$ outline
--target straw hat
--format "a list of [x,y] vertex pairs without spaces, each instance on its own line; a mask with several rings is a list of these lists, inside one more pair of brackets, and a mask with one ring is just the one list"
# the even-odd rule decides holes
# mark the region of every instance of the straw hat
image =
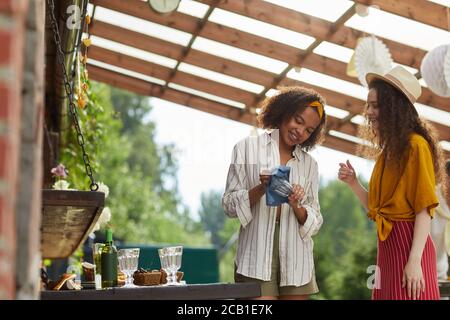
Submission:
[[375,80],[381,80],[386,82],[392,85],[401,91],[408,98],[410,102],[414,104],[417,100],[421,94],[421,86],[417,78],[412,74],[404,68],[400,66],[396,66],[390,71],[387,74],[383,75],[375,73],[367,73],[366,80],[368,84]]

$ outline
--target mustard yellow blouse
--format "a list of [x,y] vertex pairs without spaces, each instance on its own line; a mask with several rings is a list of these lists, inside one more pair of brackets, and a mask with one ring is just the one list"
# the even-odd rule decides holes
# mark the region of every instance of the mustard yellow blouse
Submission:
[[415,214],[426,208],[432,218],[434,215],[434,209],[439,204],[435,190],[435,175],[431,150],[427,141],[421,136],[417,134],[412,134],[410,138],[411,147],[406,151],[400,168],[389,162],[387,164],[383,153],[377,160],[369,183],[368,202],[368,217],[376,222],[378,234],[381,241],[386,240],[393,226],[392,221],[415,221]]

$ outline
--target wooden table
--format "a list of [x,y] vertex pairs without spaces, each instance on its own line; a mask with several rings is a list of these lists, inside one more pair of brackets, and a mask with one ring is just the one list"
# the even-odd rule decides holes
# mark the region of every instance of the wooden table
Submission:
[[441,297],[450,297],[450,281],[439,281],[439,289]]
[[252,298],[261,296],[260,284],[254,283],[238,283],[234,284],[228,283],[215,283],[211,284],[192,284],[181,286],[154,286],[130,288],[126,288],[120,287],[102,290],[82,290],[60,291],[41,291],[41,300],[192,300],[223,299]]

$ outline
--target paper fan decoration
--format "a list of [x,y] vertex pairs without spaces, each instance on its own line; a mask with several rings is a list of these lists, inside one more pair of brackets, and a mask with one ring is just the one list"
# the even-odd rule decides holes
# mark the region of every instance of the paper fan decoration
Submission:
[[447,87],[450,88],[450,50],[447,50],[447,53],[444,60],[444,74],[445,80],[447,84]]
[[363,38],[356,47],[354,56],[355,66],[358,76],[359,81],[365,86],[367,87],[366,79],[365,78],[367,73],[372,72],[380,74],[385,74],[391,70],[393,61],[390,53],[388,49],[383,42],[382,42],[374,36]]
[[[446,57],[450,51],[450,45],[442,45],[430,51],[426,54],[422,61],[420,69],[422,77],[426,83],[429,89],[437,95],[444,97],[450,97],[450,91],[449,80],[446,81],[446,74],[450,73],[448,65],[450,64],[449,62],[446,63],[450,58],[446,58]],[[447,80],[450,76],[450,74],[447,78]],[[444,69],[447,68],[447,71]]]

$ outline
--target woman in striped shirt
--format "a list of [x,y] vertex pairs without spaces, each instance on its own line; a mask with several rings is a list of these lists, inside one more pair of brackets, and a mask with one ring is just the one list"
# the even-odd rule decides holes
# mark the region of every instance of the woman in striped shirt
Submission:
[[339,178],[350,186],[368,211],[368,216],[376,222],[378,237],[377,265],[372,298],[385,300],[424,299],[440,299],[437,280],[435,247],[430,234],[430,223],[438,200],[435,192],[436,180],[443,180],[442,167],[439,145],[433,132],[418,115],[414,103],[421,94],[421,87],[416,77],[403,68],[398,66],[385,75],[369,73],[366,78],[369,85],[366,113],[369,125],[361,138],[374,142],[374,148],[364,150],[366,155],[375,155],[377,159],[370,181],[368,193],[361,185],[356,177],[355,171],[349,162],[340,164]]
[[[266,132],[256,137],[248,137],[237,143],[234,147],[226,184],[226,188],[222,201],[225,213],[231,218],[237,218],[241,222],[235,265],[235,282],[260,282],[262,299],[305,299],[318,291],[315,279],[313,253],[313,241],[311,237],[317,233],[322,224],[318,195],[319,180],[317,162],[306,152],[317,144],[322,137],[325,124],[324,99],[315,91],[301,87],[288,87],[280,90],[278,94],[266,99],[262,106],[258,120]],[[268,176],[260,175],[261,170],[274,167],[284,165],[291,167],[289,179],[293,189],[288,202],[277,207],[266,205],[266,187],[269,181]]]

